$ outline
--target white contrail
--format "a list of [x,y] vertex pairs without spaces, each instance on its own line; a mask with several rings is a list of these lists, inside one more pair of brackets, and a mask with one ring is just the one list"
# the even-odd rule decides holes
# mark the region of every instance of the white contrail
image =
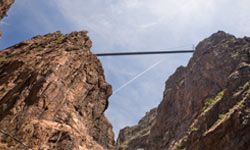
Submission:
[[152,69],[163,61],[163,59],[162,59],[158,61],[152,65],[142,72],[137,75],[133,78],[121,86],[113,92],[113,96],[115,94],[125,87],[138,78],[147,72]]

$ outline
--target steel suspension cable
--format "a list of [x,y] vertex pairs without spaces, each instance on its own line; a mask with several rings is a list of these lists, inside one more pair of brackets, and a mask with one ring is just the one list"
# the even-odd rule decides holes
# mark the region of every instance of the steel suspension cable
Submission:
[[97,53],[94,55],[99,56],[117,56],[132,55],[148,55],[163,54],[173,54],[188,53],[192,53],[195,51],[193,50],[172,50],[170,51],[145,51],[129,52],[120,52],[104,53]]

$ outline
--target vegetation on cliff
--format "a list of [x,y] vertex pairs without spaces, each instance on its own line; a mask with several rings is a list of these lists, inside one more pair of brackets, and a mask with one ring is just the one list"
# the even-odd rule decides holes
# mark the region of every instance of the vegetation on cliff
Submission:
[[[146,139],[137,139],[137,145],[133,145],[130,140],[122,142],[127,143],[126,148],[119,147],[118,145],[117,149],[132,149],[140,148],[148,150],[155,149],[184,149],[188,150],[199,149],[250,149],[250,135],[248,134],[250,130],[250,90],[249,86],[250,82],[250,38],[246,37],[242,38],[237,38],[224,32],[220,31],[200,42],[197,46],[193,56],[186,67],[179,67],[176,71],[167,81],[163,99],[157,110],[157,114],[154,118],[155,122],[153,126],[145,125],[151,129]],[[120,135],[126,135],[122,129]],[[128,132],[134,128],[127,128]],[[134,135],[138,134],[135,131]],[[143,145],[139,142],[142,141]]]

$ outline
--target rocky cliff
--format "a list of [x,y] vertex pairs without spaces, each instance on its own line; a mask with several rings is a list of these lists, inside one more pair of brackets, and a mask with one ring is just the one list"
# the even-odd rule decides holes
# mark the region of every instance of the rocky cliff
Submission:
[[[158,107],[154,125],[152,127],[150,121],[144,124],[146,129],[150,128],[149,133],[145,139],[140,132],[142,129],[137,132],[133,132],[135,127],[123,129],[120,134],[124,136],[119,136],[118,141],[126,139],[125,146],[118,145],[117,149],[127,149],[132,150],[136,149],[157,150],[169,149],[170,150],[178,149],[195,150],[212,150],[216,149],[231,150],[243,150],[250,149],[250,58],[250,38],[246,37],[242,38],[237,38],[220,30],[219,32],[200,42],[197,46],[194,54],[186,67],[179,67],[173,75],[167,80],[163,99]],[[142,141],[142,143],[133,144],[133,139],[125,137],[130,132],[137,136],[142,138],[135,141]]]
[[38,36],[8,48],[0,52],[0,145],[0,149],[35,149],[61,149],[66,150],[91,149],[95,150],[108,149],[113,149],[114,143],[112,127],[104,115],[104,111],[108,106],[108,98],[112,92],[112,88],[105,80],[102,67],[100,61],[90,51],[92,43],[85,31],[80,32],[75,32],[64,35],[58,32],[42,36]]
[[4,18],[2,17],[5,17],[7,13],[7,12],[12,4],[14,3],[14,0],[0,0],[0,20]]
[[120,131],[116,145],[116,149],[119,150],[125,150],[131,148],[135,149],[139,148],[144,147],[146,146],[148,137],[150,132],[150,130],[155,123],[155,118],[157,114],[157,109],[155,108],[146,113],[146,115],[139,121],[138,125],[136,125],[132,127],[126,127]]
[[[11,6],[14,2],[14,0],[0,0],[0,20],[2,20],[7,14],[7,12]],[[0,31],[0,38],[2,34]]]

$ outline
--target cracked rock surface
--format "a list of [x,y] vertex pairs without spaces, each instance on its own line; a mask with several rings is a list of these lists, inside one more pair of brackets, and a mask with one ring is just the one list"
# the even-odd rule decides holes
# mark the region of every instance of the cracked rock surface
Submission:
[[92,149],[97,150],[114,148],[114,137],[111,125],[104,115],[104,112],[108,106],[108,98],[112,93],[112,88],[105,80],[103,69],[99,60],[90,51],[92,43],[84,30],[80,32],[74,32],[64,35],[59,32],[49,34],[35,37],[8,48],[0,52],[0,129],[21,141],[24,145],[18,142],[9,136],[0,133],[0,149],[25,149],[30,148],[35,150],[45,149],[61,149],[65,150]]

